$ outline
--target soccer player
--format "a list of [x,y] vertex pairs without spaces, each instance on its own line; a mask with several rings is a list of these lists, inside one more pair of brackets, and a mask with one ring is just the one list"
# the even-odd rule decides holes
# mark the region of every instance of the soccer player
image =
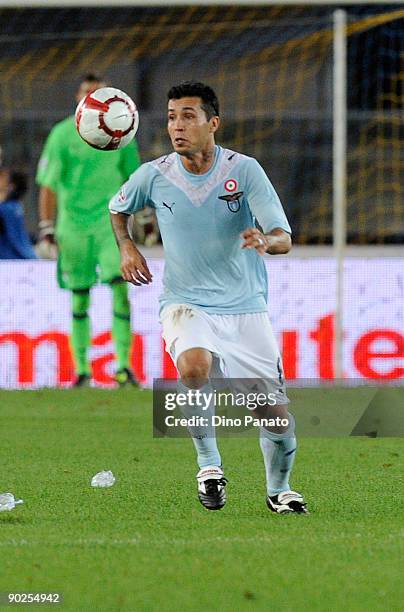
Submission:
[[[180,376],[179,389],[186,394],[192,388],[207,396],[211,388],[210,378],[218,371],[232,379],[258,378],[269,385],[276,398],[275,406],[268,405],[256,412],[261,418],[266,414],[283,419],[283,425],[260,428],[260,444],[265,462],[267,482],[267,506],[275,513],[293,512],[306,513],[306,505],[301,495],[290,489],[289,478],[296,452],[293,417],[289,413],[280,355],[267,312],[267,280],[263,254],[286,254],[291,248],[291,230],[275,190],[256,159],[215,145],[215,134],[219,126],[219,105],[215,93],[209,86],[196,82],[184,82],[168,91],[168,132],[175,152],[142,165],[110,202],[111,219],[121,254],[121,270],[124,279],[138,286],[153,281],[146,261],[131,240],[127,228],[128,216],[148,204],[155,208],[166,255],[163,293],[161,297],[161,318],[166,348],[176,365]],[[199,469],[197,476],[199,501],[207,508],[213,510],[222,508],[226,500],[222,462],[212,426],[188,427],[196,449]],[[206,410],[191,405],[182,409],[185,416],[207,416]],[[213,413],[214,405],[208,407],[209,416]]]
[[[136,143],[115,151],[99,151],[87,145],[77,133],[74,116],[70,116],[54,126],[48,137],[38,165],[37,182],[40,186],[39,199],[39,226],[40,250],[53,249],[56,237],[58,252],[58,286],[72,291],[72,330],[71,343],[77,377],[75,386],[88,386],[92,377],[88,355],[91,338],[89,317],[90,289],[99,279],[104,283],[108,283],[112,291],[113,311],[112,334],[115,345],[118,365],[116,380],[121,385],[138,384],[129,366],[131,341],[130,308],[126,285],[121,276],[119,254],[110,225],[107,203],[119,187],[140,164],[138,149]],[[76,95],[77,103],[86,95],[107,84],[100,76],[89,74],[81,82]],[[57,211],[56,230],[53,228]]]

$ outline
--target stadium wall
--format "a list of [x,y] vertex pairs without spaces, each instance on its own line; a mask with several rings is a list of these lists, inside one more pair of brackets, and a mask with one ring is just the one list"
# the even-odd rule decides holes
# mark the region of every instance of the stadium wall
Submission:
[[[70,293],[57,288],[55,281],[55,263],[42,261],[22,262],[0,262],[0,280],[2,288],[2,299],[0,303],[0,387],[11,389],[70,386],[73,372],[69,343],[70,311]],[[343,353],[344,375],[353,384],[361,384],[374,379],[404,384],[404,257],[347,257],[345,264],[344,297],[344,340]],[[283,257],[267,260],[270,283],[269,294],[269,311],[283,354],[285,371],[287,379],[329,379],[334,377],[333,358],[333,343],[335,304],[335,281],[336,263],[333,258],[326,256],[317,258]],[[148,259],[154,278],[153,284],[142,288],[131,287],[134,341],[133,366],[142,383],[150,387],[154,378],[176,376],[170,359],[164,351],[158,315],[158,296],[162,285],[163,258]],[[91,311],[93,342],[91,353],[95,383],[107,386],[113,384],[114,360],[110,329],[110,293],[107,287],[99,286],[93,289]]]

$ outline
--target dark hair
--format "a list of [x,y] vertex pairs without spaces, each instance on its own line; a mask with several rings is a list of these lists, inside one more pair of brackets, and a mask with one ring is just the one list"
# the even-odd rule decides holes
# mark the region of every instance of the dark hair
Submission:
[[9,198],[17,200],[24,196],[27,190],[28,185],[27,176],[26,174],[20,171],[13,170],[9,170],[9,181],[13,186],[13,188],[9,195]]
[[177,100],[186,97],[200,97],[202,101],[202,108],[205,112],[208,120],[215,116],[219,116],[219,103],[216,95],[212,88],[200,82],[192,81],[184,81],[178,85],[171,87],[167,94],[167,101],[174,99]]
[[105,82],[105,78],[102,76],[98,74],[93,73],[89,73],[85,75],[80,79],[80,83],[87,82],[93,82],[91,83],[98,82]]

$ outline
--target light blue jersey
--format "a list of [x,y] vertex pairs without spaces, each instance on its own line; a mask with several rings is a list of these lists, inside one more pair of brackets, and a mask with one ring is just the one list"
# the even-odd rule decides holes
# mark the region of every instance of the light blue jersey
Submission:
[[280,228],[290,233],[290,227],[277,194],[261,166],[255,159],[227,149],[216,146],[214,163],[208,172],[202,175],[190,174],[183,166],[180,155],[175,152],[144,164],[132,174],[119,193],[110,202],[110,212],[133,213],[148,205],[155,209],[165,251],[164,291],[160,298],[161,307],[174,303],[183,303],[193,305],[210,313],[221,314],[255,313],[267,310],[267,277],[263,259],[254,249],[241,249],[240,232],[255,225],[255,219],[266,234],[274,228]]

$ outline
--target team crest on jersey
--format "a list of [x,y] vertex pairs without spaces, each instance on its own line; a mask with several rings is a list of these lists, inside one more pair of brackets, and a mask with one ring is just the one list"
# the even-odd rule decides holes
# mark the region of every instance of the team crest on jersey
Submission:
[[226,202],[228,207],[229,211],[233,213],[237,213],[240,209],[241,205],[240,199],[243,194],[243,191],[238,191],[238,182],[234,179],[228,179],[224,184],[224,188],[228,193],[217,197]]
[[238,182],[234,179],[233,180],[232,178],[225,181],[224,186],[225,190],[231,193],[237,191],[238,187]]

